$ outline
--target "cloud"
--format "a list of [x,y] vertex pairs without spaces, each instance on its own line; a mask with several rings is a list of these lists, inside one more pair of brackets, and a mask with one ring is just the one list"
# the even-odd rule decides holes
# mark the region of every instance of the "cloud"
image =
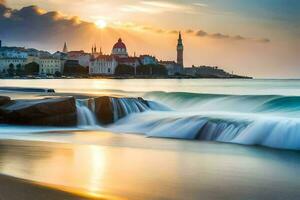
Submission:
[[203,7],[209,7],[208,4],[202,3],[193,3],[194,6]]
[[208,35],[207,32],[203,31],[204,30],[200,30],[196,32],[196,36],[203,37]]
[[194,30],[190,29],[189,29],[185,31],[185,33],[190,34],[194,33]]
[[213,33],[215,34],[211,34],[210,37],[217,39],[227,39],[231,37],[229,35],[225,35],[221,33]]
[[82,37],[86,35],[88,30],[93,29],[94,25],[93,23],[83,22],[77,17],[68,17],[64,16],[60,13],[56,12],[48,12],[36,6],[32,6],[24,7],[18,10],[7,8],[4,4],[0,4],[0,37],[4,40],[18,42],[18,41],[25,42],[23,41],[35,42],[53,42],[65,38],[75,38]]
[[271,40],[266,38],[258,39],[254,39],[245,37],[240,35],[232,36],[227,34],[219,33],[207,33],[207,32],[202,30],[194,31],[190,29],[188,33],[195,33],[194,35],[198,37],[209,37],[213,39],[229,40],[236,41],[244,41],[248,40],[249,41],[253,41],[261,43],[267,43],[271,42]]
[[131,12],[148,13],[152,13],[173,12],[192,13],[194,12],[194,9],[190,6],[188,6],[183,4],[173,3],[165,1],[140,1],[134,4],[127,4],[120,7],[120,10],[126,12]]
[[263,43],[267,43],[271,42],[271,40],[267,38],[263,38],[259,39],[256,39],[255,41]]

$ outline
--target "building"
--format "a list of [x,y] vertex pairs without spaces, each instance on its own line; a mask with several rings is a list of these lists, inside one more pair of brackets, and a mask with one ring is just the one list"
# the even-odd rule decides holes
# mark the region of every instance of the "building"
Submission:
[[158,63],[164,66],[165,66],[168,71],[168,75],[170,76],[182,74],[184,73],[184,68],[183,53],[184,49],[183,44],[181,32],[179,32],[177,47],[177,62],[173,61],[161,61]]
[[0,50],[0,57],[5,58],[17,58],[26,59],[28,57],[28,53],[26,49],[22,47],[1,47]]
[[140,61],[138,57],[117,57],[117,61],[119,65],[127,65],[131,66],[135,68],[139,66],[140,65]]
[[177,64],[183,67],[184,67],[183,57],[183,53],[184,49],[182,39],[181,32],[179,32],[179,35],[177,47]]
[[68,60],[74,60],[78,61],[78,64],[84,67],[88,67],[90,62],[91,56],[89,53],[85,53],[82,49],[81,51],[72,51],[68,52]]
[[115,72],[115,70],[118,65],[118,63],[116,57],[112,55],[99,55],[98,57],[92,58],[91,58],[89,66],[89,74],[98,75],[96,74],[109,75],[113,75]]
[[147,55],[140,55],[139,59],[141,64],[144,65],[154,65],[158,64],[158,63],[157,59],[153,56]]
[[10,66],[11,64],[14,68],[15,69],[16,69],[18,65],[19,66],[23,67],[26,63],[27,59],[25,58],[12,58],[4,57],[0,57],[0,73],[6,73]]
[[50,57],[42,57],[38,59],[39,68],[39,72],[40,74],[53,75],[56,73],[63,73],[63,71],[65,60],[63,60],[52,56]]
[[207,66],[201,66],[195,67],[197,66],[191,66],[193,67],[185,68],[184,70],[184,74],[191,76],[206,77],[216,77],[229,78],[233,75],[227,72],[222,69],[219,69],[216,65],[215,67]]
[[165,66],[168,72],[168,74],[169,76],[178,75],[183,73],[183,67],[179,64],[174,61],[160,61],[159,64]]
[[112,51],[111,55],[116,56],[122,58],[127,58],[128,56],[126,45],[123,43],[121,38],[119,38],[118,42],[114,45]]

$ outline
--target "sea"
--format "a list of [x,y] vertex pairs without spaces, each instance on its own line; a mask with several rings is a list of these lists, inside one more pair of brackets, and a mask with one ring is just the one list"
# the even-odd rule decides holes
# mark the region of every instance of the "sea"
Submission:
[[[110,199],[234,199],[300,199],[300,181],[297,176],[300,172],[300,80],[255,79],[251,80],[237,79],[46,79],[22,80],[9,79],[0,81],[0,87],[13,87],[50,88],[55,90],[57,95],[77,95],[84,96],[77,100],[78,124],[73,127],[39,127],[0,125],[0,173],[52,186],[61,190]],[[104,95],[127,97],[141,97],[149,101],[150,108],[137,109],[139,103],[122,98],[121,103],[126,109],[127,116],[116,120],[113,124],[106,126],[98,122],[93,111],[85,102],[89,98]],[[6,95],[19,99],[41,97],[37,94],[6,92],[2,91],[2,95]]]

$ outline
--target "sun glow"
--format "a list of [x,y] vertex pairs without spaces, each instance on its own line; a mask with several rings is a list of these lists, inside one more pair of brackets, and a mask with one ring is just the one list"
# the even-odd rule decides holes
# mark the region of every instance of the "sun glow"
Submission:
[[102,29],[106,27],[107,27],[107,22],[105,20],[101,19],[100,19],[95,22],[95,23],[97,27]]

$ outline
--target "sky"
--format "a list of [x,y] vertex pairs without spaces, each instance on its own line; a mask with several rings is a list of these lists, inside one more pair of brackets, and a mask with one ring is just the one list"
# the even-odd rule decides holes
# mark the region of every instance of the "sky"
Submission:
[[219,66],[230,72],[262,78],[300,78],[300,0],[171,0],[71,0],[0,0],[0,38],[3,44],[9,46],[21,46],[37,48],[53,52],[62,49],[63,43],[67,42],[69,50],[84,50],[89,52],[93,44],[101,47],[103,52],[109,54],[114,43],[121,37],[126,45],[130,55],[151,54],[162,60],[175,60],[178,31],[182,32],[185,50],[184,55],[185,67],[204,65]]

